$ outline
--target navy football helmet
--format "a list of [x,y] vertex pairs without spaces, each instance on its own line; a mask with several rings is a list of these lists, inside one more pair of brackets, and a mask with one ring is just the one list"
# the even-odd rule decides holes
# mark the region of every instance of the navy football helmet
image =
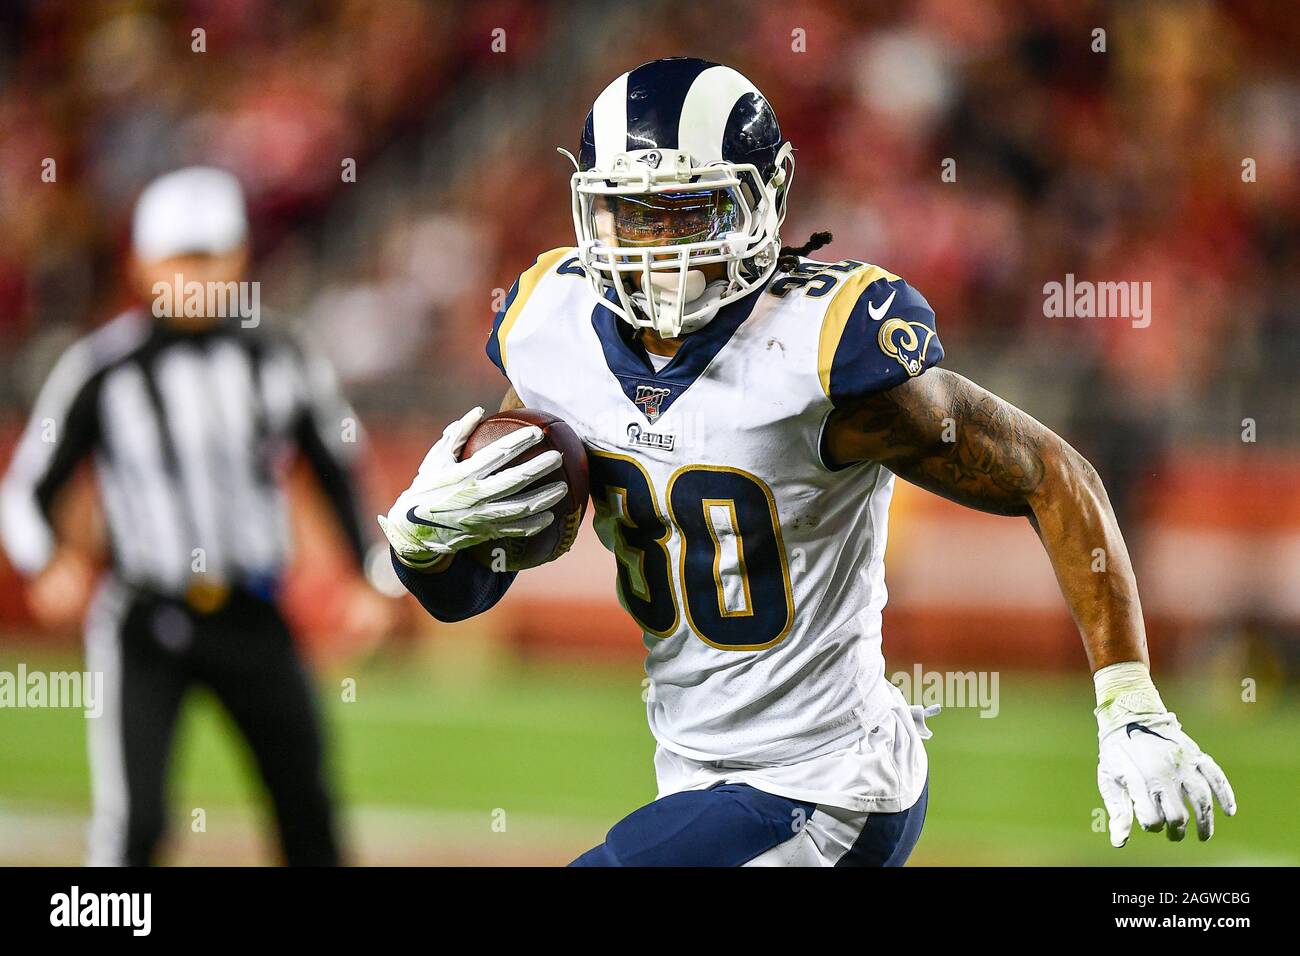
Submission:
[[[696,330],[712,319],[719,307],[746,294],[767,280],[775,269],[781,244],[779,234],[794,167],[792,145],[784,141],[772,106],[748,79],[734,69],[699,59],[678,57],[651,61],[618,77],[599,95],[586,121],[571,183],[573,212],[581,262],[598,295],[625,321],[671,338]],[[724,262],[725,277],[708,282],[701,266]]]

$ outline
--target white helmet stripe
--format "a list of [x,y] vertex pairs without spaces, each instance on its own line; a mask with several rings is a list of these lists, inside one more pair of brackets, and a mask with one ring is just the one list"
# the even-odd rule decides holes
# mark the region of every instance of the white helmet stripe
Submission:
[[747,93],[761,95],[752,82],[731,67],[718,65],[703,71],[696,77],[684,100],[678,126],[678,148],[687,152],[697,159],[722,156],[722,145],[731,111],[737,101]]
[[614,156],[627,150],[627,89],[629,73],[624,73],[606,88],[595,101],[592,114],[593,126],[593,137],[596,153],[596,169],[609,169],[612,165]]

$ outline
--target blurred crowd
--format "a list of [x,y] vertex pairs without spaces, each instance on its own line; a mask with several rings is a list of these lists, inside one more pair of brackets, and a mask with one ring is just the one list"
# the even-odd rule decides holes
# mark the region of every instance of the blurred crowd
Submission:
[[[122,268],[129,239],[130,208],[143,185],[159,173],[194,162],[222,166],[238,174],[248,195],[257,255],[264,259],[286,244],[313,244],[323,213],[383,149],[435,121],[457,87],[503,65],[478,39],[496,24],[508,24],[520,38],[538,35],[535,8],[525,0],[463,5],[406,0],[187,0],[183,2],[36,0],[0,4],[0,235],[0,357],[7,373],[0,400],[10,403],[30,400],[24,376],[7,374],[44,335],[64,338],[106,319],[125,304]],[[528,54],[520,39],[514,65]],[[275,277],[260,275],[270,291]]]
[[[503,389],[481,352],[495,298],[541,250],[572,243],[566,164],[553,147],[575,148],[587,106],[607,81],[643,60],[678,52],[723,61],[743,71],[769,96],[798,155],[786,240],[796,245],[817,229],[836,234],[822,258],[864,257],[908,278],[934,305],[952,369],[968,373],[1072,436],[1098,463],[1120,495],[1165,447],[1190,440],[1240,448],[1241,419],[1252,416],[1272,438],[1300,444],[1297,213],[1300,208],[1300,94],[1293,45],[1274,4],[1013,2],[982,0],[654,3],[570,3],[274,2],[267,0],[198,1],[174,4],[45,2],[7,13],[0,108],[0,329],[6,359],[21,355],[44,331],[89,325],[109,313],[130,201],[146,177],[187,160],[230,166],[251,190],[265,300],[286,306],[333,355],[347,384],[374,415],[450,415]],[[1076,280],[1151,282],[1151,322],[1044,316],[1044,284]],[[351,189],[369,212],[363,230],[332,230],[328,208]],[[484,127],[473,151],[439,135],[455,121]],[[477,117],[457,108],[495,86],[513,91]],[[38,176],[43,157],[59,159],[57,189]],[[357,158],[358,183],[340,182],[340,158]],[[194,27],[206,29],[207,54],[190,52]],[[382,176],[367,177],[369,158],[390,155]]]

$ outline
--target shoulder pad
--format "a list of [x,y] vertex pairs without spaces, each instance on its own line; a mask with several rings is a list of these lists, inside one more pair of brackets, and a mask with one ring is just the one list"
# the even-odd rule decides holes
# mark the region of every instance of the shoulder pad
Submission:
[[572,247],[562,247],[548,251],[538,256],[533,265],[518,277],[512,285],[501,307],[495,314],[486,347],[487,355],[502,373],[508,375],[506,363],[507,341],[510,330],[538,284],[548,273],[565,264],[571,258],[575,259],[574,274],[581,276],[586,275],[576,264],[576,249]]

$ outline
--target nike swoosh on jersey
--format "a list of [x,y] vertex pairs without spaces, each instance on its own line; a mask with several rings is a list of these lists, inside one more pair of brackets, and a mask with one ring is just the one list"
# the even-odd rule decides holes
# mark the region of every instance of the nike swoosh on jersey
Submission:
[[878,307],[874,306],[868,300],[867,309],[873,321],[878,321],[883,318],[896,296],[897,290],[892,290],[888,298]]

